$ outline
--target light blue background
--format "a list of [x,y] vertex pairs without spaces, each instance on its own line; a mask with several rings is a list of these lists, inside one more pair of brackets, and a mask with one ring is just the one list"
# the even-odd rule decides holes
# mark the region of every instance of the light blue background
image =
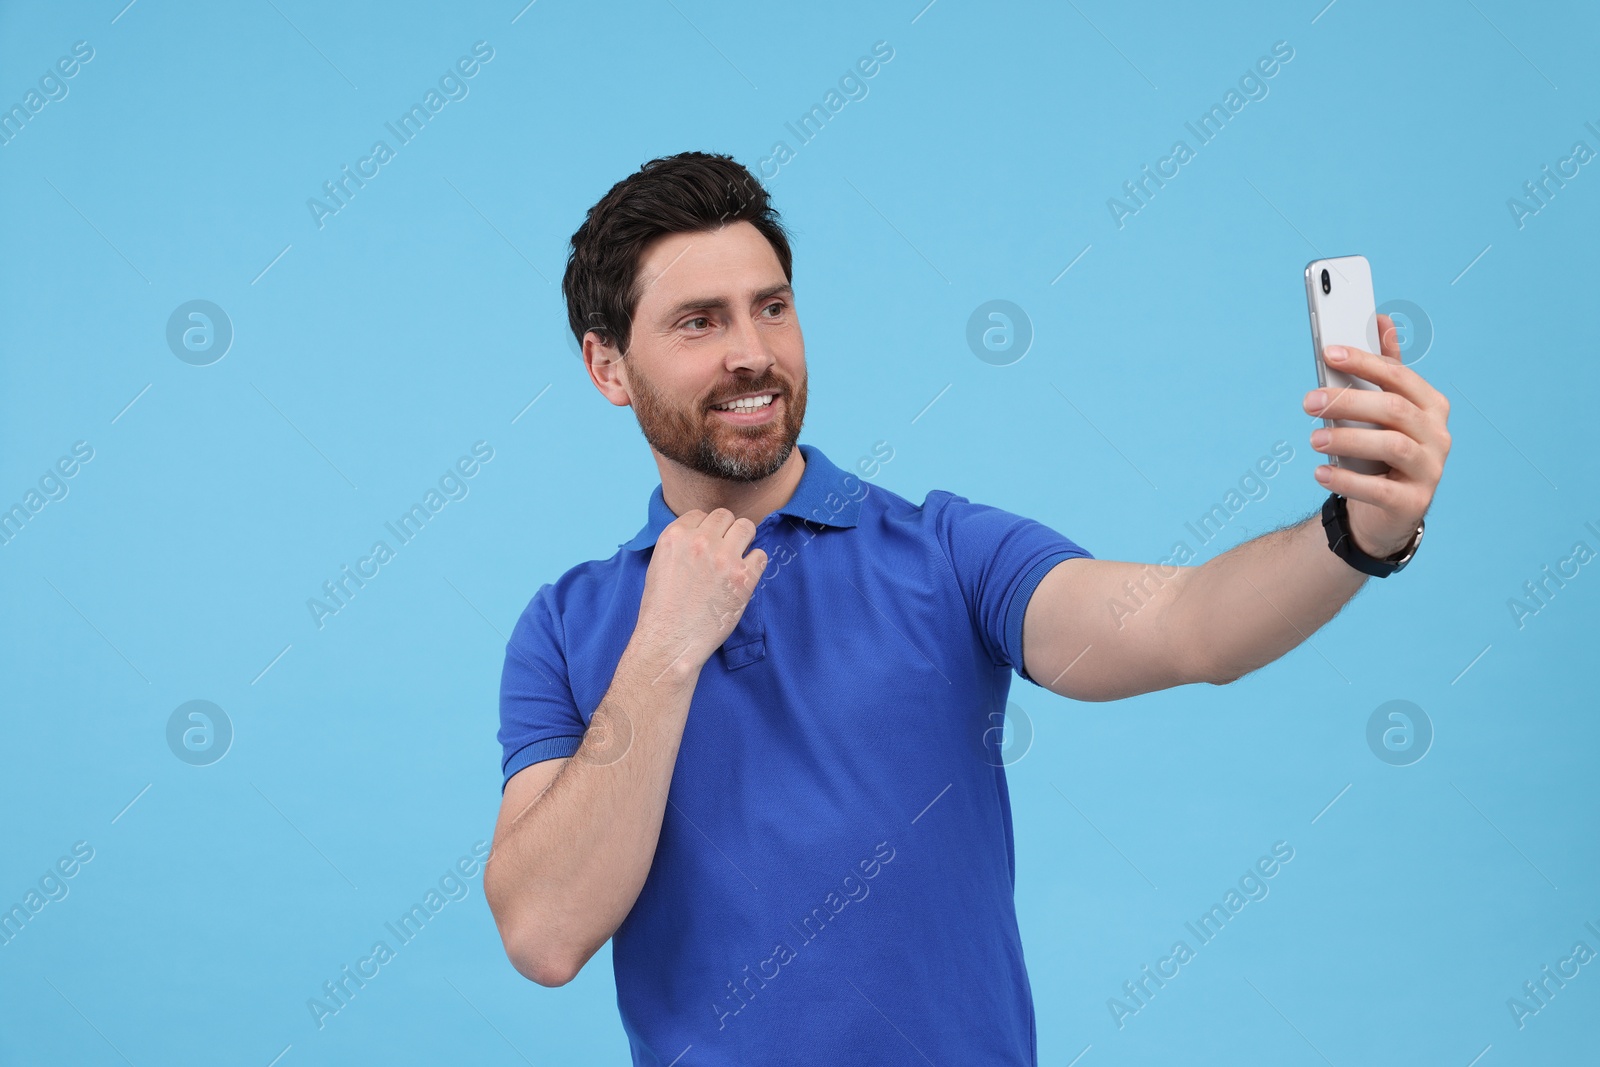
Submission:
[[[80,839],[96,855],[0,954],[0,1061],[82,1063],[625,1062],[607,951],[556,991],[529,984],[506,963],[477,879],[319,1032],[305,1004],[491,831],[499,797],[496,696],[505,637],[537,586],[632,535],[658,476],[631,414],[600,399],[576,360],[558,288],[569,237],[597,197],[648,159],[692,148],[728,152],[752,168],[874,43],[887,40],[895,56],[768,184],[791,231],[813,394],[803,437],[846,467],[884,440],[895,450],[876,482],[914,500],[939,487],[1043,520],[1107,559],[1157,560],[1280,439],[1295,456],[1203,555],[1312,513],[1321,501],[1301,398],[1313,381],[1300,268],[1316,255],[1366,254],[1382,300],[1422,306],[1437,336],[1417,369],[1451,398],[1454,449],[1415,564],[1366,590],[1309,644],[1229,688],[1195,686],[1111,704],[1076,704],[1014,680],[1033,744],[1011,767],[1020,919],[1033,984],[1041,1063],[1526,1064],[1565,1063],[1600,1040],[1600,963],[1590,964],[1519,1031],[1505,1002],[1600,923],[1593,653],[1600,574],[1589,565],[1519,630],[1506,602],[1600,526],[1590,381],[1600,166],[1590,164],[1519,230],[1505,202],[1582,140],[1600,150],[1595,8],[1505,3],[1165,5],[811,4],[780,15],[719,3],[360,5],[98,1],[0,11],[0,104],[10,107],[79,39],[95,56],[0,153],[3,398],[0,505],[10,507],[79,439],[95,456],[0,553],[5,606],[0,904],[10,905]],[[1278,840],[1296,850],[1271,887],[1119,1031],[1106,1004]],[[480,439],[495,458],[320,631],[305,604]],[[305,204],[480,39],[495,58],[321,230]],[[1105,202],[1157,159],[1278,40],[1294,59],[1121,230]],[[1395,768],[1367,748],[1366,718],[1387,699],[1416,701],[1437,730],[1425,759]],[[223,306],[237,335],[219,363],[191,367],[166,347],[167,317],[192,298]],[[220,704],[236,731],[225,759],[193,768],[167,749],[168,715],[193,698]],[[994,367],[966,347],[967,316],[992,298],[1023,306],[1036,335],[1024,359]]]

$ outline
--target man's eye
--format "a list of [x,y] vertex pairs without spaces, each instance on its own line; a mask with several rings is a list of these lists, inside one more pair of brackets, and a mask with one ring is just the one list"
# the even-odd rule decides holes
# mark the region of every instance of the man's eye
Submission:
[[709,324],[709,319],[704,316],[698,316],[685,322],[685,325],[693,329],[703,329],[703,326],[695,326],[694,323],[705,323]]
[[782,313],[786,306],[782,301],[778,301],[767,306],[764,310],[771,310],[775,308],[778,309],[780,314]]

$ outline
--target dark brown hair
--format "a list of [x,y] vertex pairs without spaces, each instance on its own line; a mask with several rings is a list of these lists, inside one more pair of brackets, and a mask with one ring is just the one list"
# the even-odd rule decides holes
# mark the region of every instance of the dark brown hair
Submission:
[[735,221],[748,221],[769,241],[777,256],[787,281],[792,282],[792,255],[786,231],[761,182],[730,156],[693,151],[647,161],[637,172],[614,185],[590,210],[571,240],[571,249],[562,283],[570,325],[581,348],[584,335],[593,329],[625,356],[630,340],[633,315],[641,295],[637,268],[644,247],[662,235],[710,230]]

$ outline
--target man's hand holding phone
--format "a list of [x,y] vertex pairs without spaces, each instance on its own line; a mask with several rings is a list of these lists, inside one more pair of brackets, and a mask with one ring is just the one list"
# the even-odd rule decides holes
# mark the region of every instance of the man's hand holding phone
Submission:
[[1407,547],[1437,488],[1450,447],[1450,436],[1446,427],[1450,402],[1402,360],[1397,330],[1389,315],[1377,315],[1381,354],[1333,344],[1322,351],[1330,368],[1371,383],[1379,388],[1319,388],[1308,393],[1302,402],[1306,413],[1328,419],[1355,420],[1373,424],[1378,428],[1320,427],[1311,433],[1311,448],[1325,454],[1376,460],[1389,465],[1387,474],[1364,474],[1333,465],[1318,465],[1313,474],[1325,488],[1346,498],[1351,535],[1364,553],[1381,559]]

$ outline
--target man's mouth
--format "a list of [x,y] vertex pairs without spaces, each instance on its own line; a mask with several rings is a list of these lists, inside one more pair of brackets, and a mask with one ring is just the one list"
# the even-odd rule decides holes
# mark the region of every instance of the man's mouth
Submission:
[[734,399],[714,406],[711,410],[744,414],[759,411],[769,406],[778,394],[769,392]]

